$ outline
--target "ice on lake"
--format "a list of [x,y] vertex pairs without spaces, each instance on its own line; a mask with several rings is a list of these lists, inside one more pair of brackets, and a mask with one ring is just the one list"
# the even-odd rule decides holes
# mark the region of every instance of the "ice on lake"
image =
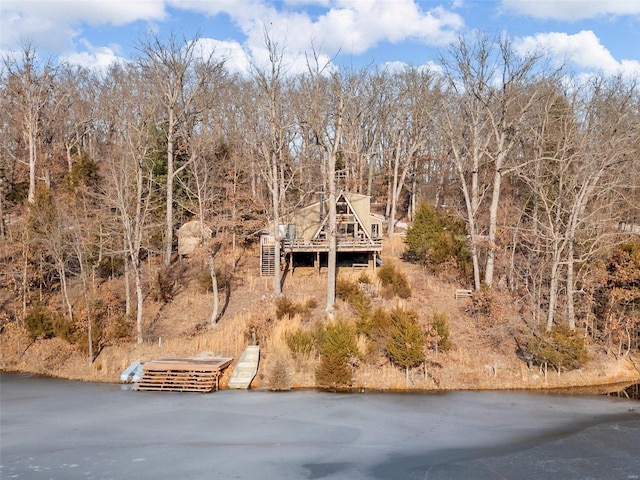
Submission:
[[225,390],[210,394],[139,392],[124,390],[118,385],[81,383],[4,373],[0,377],[0,478],[37,479],[452,479],[640,479],[640,402],[603,396],[577,396],[524,392],[374,393],[345,394],[299,391],[282,393]]

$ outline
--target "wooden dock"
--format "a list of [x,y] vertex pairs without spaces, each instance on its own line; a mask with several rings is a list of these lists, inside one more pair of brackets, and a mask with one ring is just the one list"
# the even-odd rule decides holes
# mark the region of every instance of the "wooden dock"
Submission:
[[141,379],[133,388],[140,391],[163,391],[186,392],[198,392],[205,393],[218,390],[220,377],[225,368],[229,366],[233,359],[224,357],[189,357],[185,358],[162,358],[144,363],[142,367],[143,374]]

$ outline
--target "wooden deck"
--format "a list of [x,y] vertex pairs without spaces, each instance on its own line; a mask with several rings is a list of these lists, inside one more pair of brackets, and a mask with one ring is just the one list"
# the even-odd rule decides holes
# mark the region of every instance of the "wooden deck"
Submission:
[[[382,239],[376,239],[338,238],[336,244],[336,248],[338,252],[378,252],[382,251]],[[329,244],[328,240],[305,240],[301,239],[289,240],[286,239],[282,240],[282,250],[288,253],[311,252],[328,252],[329,248]]]
[[163,391],[196,392],[205,393],[218,390],[220,377],[225,368],[229,366],[233,359],[224,357],[189,357],[185,358],[162,358],[144,363],[142,379],[133,388],[140,391]]

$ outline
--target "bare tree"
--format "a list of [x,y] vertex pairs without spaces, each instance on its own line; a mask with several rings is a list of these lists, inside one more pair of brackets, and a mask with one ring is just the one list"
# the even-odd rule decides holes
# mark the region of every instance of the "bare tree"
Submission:
[[337,198],[336,167],[339,156],[343,155],[342,145],[344,120],[352,99],[351,92],[357,88],[358,82],[349,82],[338,71],[333,71],[330,62],[323,62],[314,50],[308,58],[308,73],[300,78],[297,93],[297,122],[307,133],[312,142],[311,149],[317,151],[315,158],[322,158],[322,190],[328,206],[327,219],[324,229],[328,244],[327,290],[325,311],[328,319],[333,319],[336,288],[337,262],[337,233],[336,204]]
[[111,122],[118,127],[110,158],[106,159],[105,200],[119,215],[125,254],[128,258],[133,272],[136,298],[136,336],[138,344],[143,342],[143,303],[141,251],[145,244],[148,226],[148,213],[154,209],[151,196],[153,179],[151,171],[150,152],[153,147],[154,115],[152,97],[149,87],[137,70],[131,67],[125,68],[114,66],[109,73],[109,82],[104,88],[104,93],[101,99]]
[[55,123],[53,129],[64,147],[67,164],[67,171],[71,173],[74,162],[84,157],[94,159],[96,155],[95,144],[96,101],[99,95],[99,81],[95,73],[86,68],[63,65],[58,72],[58,83],[60,102],[55,117]]
[[395,84],[395,97],[393,101],[388,107],[391,111],[388,115],[391,120],[387,125],[387,134],[390,144],[390,163],[389,194],[387,200],[387,214],[389,218],[388,235],[391,239],[395,233],[395,226],[398,204],[408,178],[414,175],[417,165],[417,159],[426,152],[427,141],[431,138],[430,131],[433,127],[433,119],[436,114],[436,106],[439,99],[438,78],[429,71],[412,68],[407,68],[391,79]]
[[94,192],[90,192],[87,185],[81,185],[76,191],[73,199],[69,199],[73,207],[65,212],[65,223],[69,232],[69,244],[75,256],[77,267],[76,275],[80,278],[86,318],[88,351],[88,363],[92,364],[98,352],[93,349],[96,342],[96,336],[94,330],[94,318],[92,312],[92,299],[95,294],[95,281],[94,268],[95,264],[92,260],[95,243],[95,224],[101,219],[96,213],[96,208],[91,203],[91,198],[97,198]]
[[186,167],[186,162],[176,166],[177,138],[179,126],[184,123],[189,123],[207,106],[197,101],[199,95],[211,88],[216,78],[223,71],[224,61],[215,60],[214,52],[210,52],[206,57],[202,56],[202,50],[198,48],[198,38],[179,41],[172,35],[165,45],[157,36],[151,36],[139,47],[143,55],[139,60],[144,76],[157,91],[159,95],[158,101],[163,110],[165,126],[167,158],[165,242],[163,259],[166,266],[170,264],[173,245],[174,213],[174,201],[173,194],[176,176]]
[[3,58],[5,74],[3,76],[3,93],[7,95],[10,107],[6,112],[21,126],[23,139],[27,150],[26,160],[20,159],[18,160],[29,165],[29,187],[27,199],[29,203],[33,203],[35,199],[38,153],[42,129],[42,125],[46,109],[56,109],[52,102],[56,69],[50,60],[39,63],[33,45],[26,45],[22,50],[22,57],[18,59],[8,55]]
[[[480,289],[481,285],[480,254],[480,242],[482,231],[479,224],[480,206],[486,189],[485,178],[480,167],[483,160],[483,152],[487,147],[489,140],[485,133],[488,120],[481,107],[473,99],[466,89],[459,87],[454,75],[450,78],[452,91],[443,105],[440,125],[442,134],[449,147],[462,192],[464,201],[465,218],[470,239],[470,254],[472,259],[475,290]],[[471,82],[473,79],[465,77],[466,81]]]
[[287,154],[291,126],[287,120],[288,113],[285,98],[285,88],[286,66],[284,62],[284,47],[271,37],[266,29],[264,35],[265,46],[268,56],[268,64],[264,69],[254,64],[253,77],[257,89],[258,97],[261,101],[256,105],[258,118],[262,119],[264,125],[255,125],[255,148],[262,161],[259,166],[262,176],[266,183],[270,195],[271,213],[273,225],[275,266],[274,271],[273,290],[275,295],[282,295],[281,268],[280,262],[281,252],[281,240],[280,223],[282,203],[290,180],[285,178],[285,158]]
[[328,153],[328,164],[327,168],[328,184],[328,196],[329,210],[328,235],[329,244],[328,255],[327,287],[326,304],[325,310],[329,320],[334,320],[334,310],[336,290],[337,262],[337,220],[336,203],[337,199],[336,184],[336,160],[342,135],[342,125],[345,105],[343,95],[340,89],[339,79],[334,79],[334,95],[336,95],[337,104],[335,108],[335,125],[334,136],[331,145],[331,149]]
[[215,257],[216,253],[212,252],[209,257],[209,265],[210,273],[212,284],[213,300],[213,304],[212,311],[210,319],[210,325],[214,325],[217,323],[219,314],[219,299],[217,279],[215,263]]
[[610,248],[620,238],[617,231],[623,199],[620,194],[627,182],[625,174],[637,148],[638,130],[633,98],[635,87],[619,80],[611,82],[596,81],[592,88],[563,91],[558,87],[545,105],[536,129],[530,131],[528,137],[536,140],[536,154],[532,161],[521,166],[518,173],[531,189],[532,195],[527,222],[531,227],[530,243],[533,249],[548,257],[548,274],[539,281],[547,281],[546,327],[550,330],[555,323],[560,300],[560,292],[564,290],[565,304],[565,318],[570,329],[576,328],[575,300],[577,283],[581,280],[576,266],[584,265],[597,253]]
[[68,286],[67,264],[72,253],[70,247],[70,237],[71,233],[64,221],[64,211],[66,207],[64,199],[56,199],[50,189],[41,189],[37,193],[33,203],[30,207],[29,223],[30,239],[36,243],[44,261],[54,267],[59,281],[63,306],[70,321],[74,322],[74,314]]
[[[445,111],[443,132],[448,140],[465,199],[467,221],[471,238],[471,252],[474,268],[474,281],[476,289],[480,287],[479,247],[486,251],[483,283],[489,287],[493,286],[496,254],[500,247],[497,242],[499,206],[504,176],[515,168],[517,161],[514,154],[522,124],[528,111],[539,99],[542,91],[535,86],[543,68],[540,55],[536,52],[520,56],[515,53],[508,37],[494,41],[483,35],[479,35],[472,44],[461,38],[449,51],[451,59],[443,58],[445,73],[453,95],[451,100],[456,106]],[[489,197],[489,206],[483,210],[483,205],[485,197]]]

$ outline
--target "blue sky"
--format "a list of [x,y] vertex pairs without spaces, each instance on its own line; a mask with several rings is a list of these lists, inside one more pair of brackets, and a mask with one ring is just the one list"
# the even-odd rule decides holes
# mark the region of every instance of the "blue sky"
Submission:
[[633,75],[640,74],[640,0],[232,0],[3,0],[0,4],[0,53],[6,55],[28,42],[40,53],[87,66],[101,68],[118,59],[129,59],[135,56],[135,45],[150,31],[163,39],[172,33],[189,38],[199,32],[203,47],[211,49],[228,59],[228,67],[238,71],[247,71],[251,62],[259,64],[265,59],[264,32],[266,27],[272,39],[285,48],[286,60],[292,71],[304,70],[304,54],[312,48],[339,66],[392,65],[402,64],[421,65],[437,62],[438,54],[460,34],[467,35],[476,30],[498,35],[506,32],[518,48],[543,48],[556,60],[569,59],[569,66],[578,72]]

